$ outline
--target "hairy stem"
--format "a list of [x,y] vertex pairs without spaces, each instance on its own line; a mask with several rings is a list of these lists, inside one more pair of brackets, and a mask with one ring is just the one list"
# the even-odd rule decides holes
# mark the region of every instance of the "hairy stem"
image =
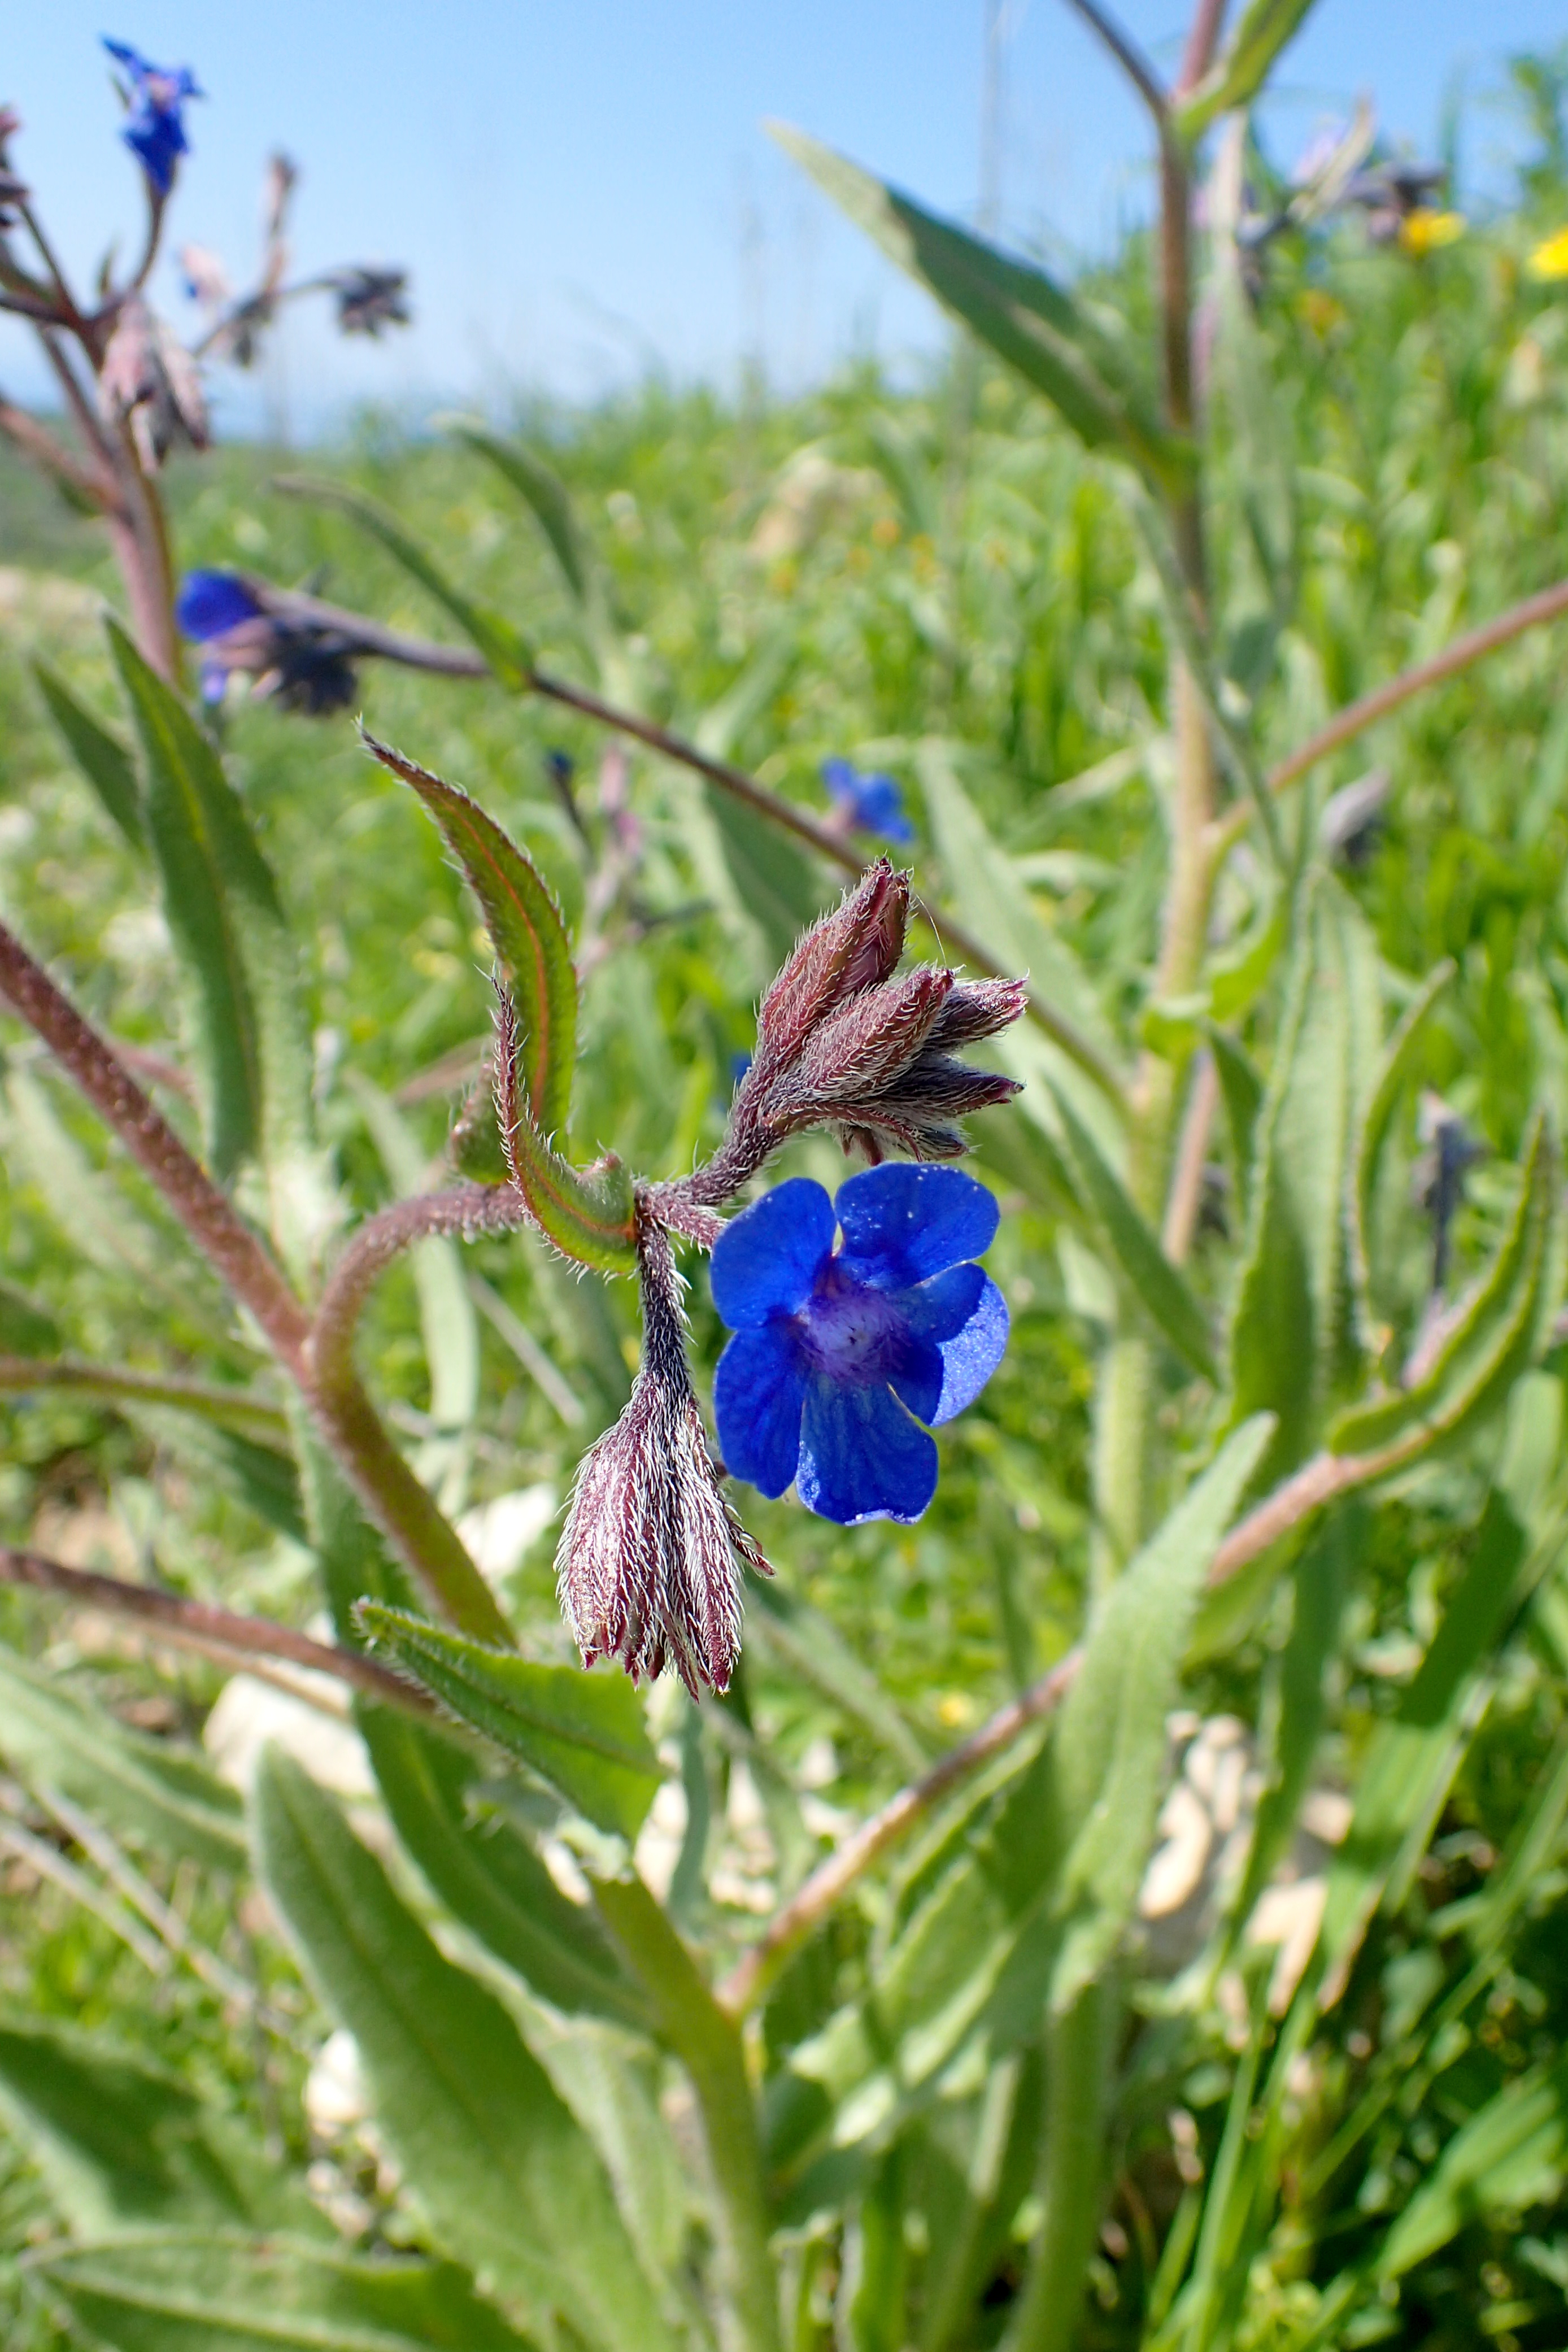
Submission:
[[0,924],[0,995],[31,1025],[135,1160],[209,1264],[261,1328],[279,1360],[299,1387],[364,1506],[438,1609],[464,1630],[510,1643],[505,1621],[460,1540],[391,1440],[349,1365],[322,1390],[314,1377],[311,1319],[258,1240],[178,1138],[119,1059],[10,932]]
[[596,1883],[595,1900],[607,1928],[649,1997],[662,2032],[689,2074],[701,2116],[724,2297],[720,2337],[726,2352],[780,2352],[778,2291],[773,2257],[757,2118],[733,2004],[721,2006],[703,1980],[682,1941],[640,1878]]
[[73,1569],[28,1550],[0,1544],[0,1584],[28,1588],[140,1624],[159,1640],[229,1664],[255,1659],[279,1661],[329,1675],[366,1696],[430,1721],[436,1712],[433,1703],[412,1684],[358,1652],[318,1642],[285,1625],[192,1601],[155,1588],[134,1585],[116,1578]]

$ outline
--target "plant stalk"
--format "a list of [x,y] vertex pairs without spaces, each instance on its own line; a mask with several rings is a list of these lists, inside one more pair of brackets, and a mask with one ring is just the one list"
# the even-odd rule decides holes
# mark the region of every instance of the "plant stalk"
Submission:
[[1044,2214],[1031,2253],[1030,2269],[1016,2317],[1005,2341],[1007,2352],[1066,2352],[1076,2340],[1087,2271],[1098,2236],[1105,2189],[1104,2117],[1111,2042],[1119,2005],[1112,1984],[1103,1978],[1091,1981],[1063,2013],[1052,2017],[1047,2028],[1044,2139],[1040,2177]]

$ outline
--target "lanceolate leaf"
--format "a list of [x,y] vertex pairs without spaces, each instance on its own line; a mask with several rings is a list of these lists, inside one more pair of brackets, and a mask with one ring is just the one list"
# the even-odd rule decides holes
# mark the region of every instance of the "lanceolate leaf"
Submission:
[[237,1799],[200,1757],[120,1724],[102,1706],[89,1706],[7,1650],[0,1650],[0,1754],[22,1779],[48,1781],[116,1825],[148,1839],[175,1858],[188,1856],[208,1869],[241,1871],[246,1862],[246,1841]]
[[258,1845],[263,1879],[331,2011],[356,2040],[379,2122],[441,2246],[482,2277],[525,2324],[551,2329],[557,2314],[596,2352],[673,2352],[674,2340],[641,2270],[599,2159],[495,1996],[446,1959],[391,1888],[382,1867],[350,1832],[339,1808],[290,1760],[268,1749],[257,1782]]
[[534,1124],[514,1080],[517,1062],[516,1020],[508,991],[498,990],[497,1109],[510,1172],[542,1232],[565,1256],[606,1274],[631,1273],[636,1267],[635,1205],[630,1180],[619,1162],[609,1155],[593,1171],[580,1171],[554,1151]]
[[365,1634],[389,1652],[458,1718],[533,1769],[598,1827],[634,1838],[663,1776],[647,1734],[636,1689],[624,1676],[593,1676],[574,1667],[537,1664],[447,1632],[402,1611],[370,1602],[358,1612]]
[[508,979],[520,1016],[521,1053],[529,1108],[537,1129],[546,1139],[565,1134],[576,1050],[577,982],[564,924],[553,896],[530,858],[480,807],[461,791],[366,735],[367,746],[383,764],[412,787],[437,823],[479,902],[498,958]]
[[1165,1720],[1177,1691],[1181,1660],[1209,1563],[1264,1453],[1271,1431],[1268,1417],[1259,1414],[1233,1433],[1217,1457],[1110,1588],[1090,1624],[1082,1666],[1066,1702],[1051,1748],[1057,1800],[1068,1845],[1057,1901],[1063,1916],[1063,1940],[1051,1981],[1051,2006],[1062,2013],[1107,1961],[1130,1916],[1147,1860],[1167,1750]]
[[1556,2197],[1568,2172],[1568,2059],[1557,2063],[1510,2081],[1466,2122],[1443,2150],[1434,2169],[1423,2179],[1386,2237],[1375,2265],[1379,2278],[1393,2281],[1436,2252],[1479,2215],[1517,2214]]
[[857,225],[1051,402],[1088,446],[1113,448],[1134,462],[1151,481],[1168,489],[1184,485],[1191,473],[1192,451],[1163,430],[1150,397],[1132,379],[1125,358],[1065,289],[1037,268],[1017,261],[921,208],[832,151],[789,126],[774,124],[773,136]]
[[1427,1374],[1414,1387],[1341,1414],[1330,1432],[1331,1447],[1342,1454],[1369,1453],[1424,1430],[1432,1441],[1451,1437],[1500,1400],[1546,1341],[1561,1286],[1562,1222],[1558,1155],[1542,1113],[1537,1113],[1527,1139],[1519,1203],[1489,1273],[1460,1309]]
[[1452,960],[1445,959],[1430,972],[1405,1010],[1388,1040],[1373,1076],[1358,1130],[1351,1209],[1353,1222],[1352,1240],[1358,1284],[1364,1297],[1371,1290],[1370,1236],[1378,1167],[1393,1114],[1406,1082],[1429,1014],[1456,971]]
[[528,503],[547,540],[580,614],[585,635],[604,687],[618,699],[628,686],[625,651],[616,622],[608,579],[581,524],[570,491],[557,474],[533,450],[465,422],[453,426],[456,437],[489,461]]
[[160,869],[169,927],[195,986],[208,1110],[209,1150],[215,1172],[226,1179],[253,1153],[275,1163],[302,1148],[309,1136],[311,1055],[298,996],[298,961],[273,878],[212,744],[169,686],[146,663],[124,632],[111,620],[108,625],[111,651],[129,701],[144,762],[146,829]]
[[129,751],[74,695],[55,669],[39,658],[32,664],[35,677],[56,723],[81,772],[93,788],[107,814],[133,848],[146,847],[146,831],[134,768]]
[[1215,1379],[1215,1370],[1205,1315],[1178,1270],[1172,1265],[1115,1172],[1060,1089],[1053,1089],[1081,1192],[1098,1219],[1121,1275],[1140,1304],[1181,1358],[1205,1378]]
[[303,2240],[159,2228],[51,2253],[32,2267],[90,2336],[125,2352],[533,2352],[530,2344],[477,2294],[467,2273],[452,2263],[378,2253],[363,2259]]
[[1270,1480],[1295,1465],[1314,1442],[1325,1406],[1348,1374],[1357,1334],[1352,1305],[1349,1213],[1354,1139],[1376,1041],[1370,1030],[1376,992],[1370,941],[1358,911],[1331,877],[1319,874],[1304,882],[1296,912],[1296,940],[1287,1000],[1265,1104],[1259,1117],[1247,1254],[1232,1328],[1231,1351],[1236,1414],[1271,1410],[1279,1422],[1267,1470]]
[[342,509],[381,543],[394,558],[458,624],[501,684],[517,692],[527,688],[531,671],[531,653],[520,633],[504,617],[467,597],[450,582],[436,560],[385,507],[369,497],[337,484],[290,476],[277,485],[291,494]]
[[646,2008],[588,1909],[564,1896],[523,1836],[499,1811],[488,1820],[473,1809],[479,1775],[475,1759],[448,1740],[384,1707],[361,1706],[357,1717],[384,1801],[399,1837],[434,1891],[458,1920],[541,1996],[566,2013],[589,2013],[646,2027]]

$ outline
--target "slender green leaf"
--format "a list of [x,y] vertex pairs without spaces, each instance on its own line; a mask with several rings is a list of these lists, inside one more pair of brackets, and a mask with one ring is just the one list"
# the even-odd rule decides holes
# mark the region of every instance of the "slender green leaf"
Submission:
[[1165,1763],[1166,1717],[1173,1700],[1192,1620],[1212,1559],[1268,1443],[1272,1425],[1259,1414],[1234,1432],[1215,1460],[1106,1593],[1089,1623],[1082,1666],[1066,1700],[1052,1745],[1056,1797],[1068,1843],[1058,1898],[1064,1935],[1051,1980],[1051,2007],[1062,2014],[1104,1967],[1131,1913],[1147,1860]]
[[49,2254],[33,2264],[35,2273],[66,2304],[83,2330],[120,2352],[531,2352],[530,2343],[476,2294],[468,2273],[455,2264],[385,2253],[361,2259],[307,2241],[157,2229]]
[[113,1400],[116,1409],[152,1435],[188,1469],[228,1490],[277,1532],[301,1545],[307,1540],[296,1467],[291,1456],[207,1415],[127,1400]]
[[768,970],[777,969],[791,953],[801,933],[821,912],[823,895],[807,858],[791,839],[727,793],[704,784],[702,796],[724,860],[735,908],[762,933]]
[[1073,951],[1041,912],[1010,859],[993,838],[959,778],[955,747],[929,738],[916,748],[916,764],[950,898],[962,921],[988,947],[1002,968],[1026,975],[1032,998],[1062,1014],[1105,1056],[1116,1058],[1116,1042],[1089,978]]
[[359,1723],[384,1801],[399,1837],[433,1890],[456,1918],[542,1998],[567,2013],[596,2014],[635,2026],[647,2025],[645,2006],[588,1909],[564,1896],[521,1833],[497,1806],[478,1811],[481,1777],[472,1758],[447,1741],[384,1707],[360,1706]]
[[216,1173],[226,1179],[250,1155],[276,1167],[308,1148],[312,1056],[300,1003],[296,953],[274,881],[216,751],[171,688],[151,668],[117,623],[107,624],[111,650],[131,709],[144,763],[146,827],[162,878],[166,918],[194,988],[205,1087],[209,1155]]
[[1563,1277],[1559,1159],[1543,1114],[1538,1114],[1527,1137],[1519,1202],[1489,1271],[1457,1312],[1453,1325],[1425,1377],[1408,1389],[1342,1412],[1330,1430],[1330,1444],[1339,1454],[1369,1453],[1424,1429],[1430,1443],[1451,1439],[1499,1403],[1549,1339]]
[[21,1779],[47,1780],[113,1823],[146,1838],[174,1857],[189,1856],[205,1868],[235,1872],[246,1864],[246,1843],[238,1800],[198,1755],[121,1725],[102,1706],[81,1700],[8,1650],[0,1649],[0,1752]]
[[1218,114],[1245,107],[1259,91],[1274,61],[1302,23],[1313,0],[1250,0],[1216,63],[1173,110],[1176,126],[1184,139],[1194,142]]
[[26,1358],[55,1358],[63,1343],[59,1328],[51,1310],[12,1284],[0,1279],[0,1353]]
[[61,2218],[79,2232],[181,2219],[242,2224],[273,2221],[310,2227],[309,2202],[271,2168],[239,2127],[210,2108],[177,2077],[110,2041],[52,2021],[0,2020],[0,2116],[38,2165]]
[[459,419],[451,427],[456,437],[490,463],[527,502],[547,540],[578,611],[601,685],[616,700],[628,698],[632,681],[626,651],[616,619],[610,581],[580,520],[570,490],[551,467],[529,446]]
[[636,1269],[634,1201],[629,1175],[614,1155],[607,1155],[592,1172],[580,1171],[548,1146],[520,1101],[516,1129],[508,1139],[515,1178],[539,1226],[566,1256],[605,1274],[629,1274]]
[[1211,1381],[1217,1376],[1205,1315],[1177,1268],[1171,1264],[1115,1171],[1059,1088],[1056,1097],[1082,1197],[1090,1204],[1115,1261],[1135,1298],[1184,1363]]
[[502,616],[465,596],[448,579],[437,562],[386,507],[367,496],[342,485],[301,477],[280,478],[276,486],[289,494],[344,511],[384,549],[453,618],[490,667],[499,682],[513,691],[526,691],[531,681],[531,655],[519,630]]
[[1384,1048],[1372,1081],[1356,1140],[1354,1182],[1352,1195],[1353,1243],[1363,1290],[1370,1288],[1370,1236],[1374,1191],[1381,1157],[1394,1108],[1409,1076],[1428,1016],[1457,971],[1451,959],[1444,959],[1431,971],[1403,1013]]
[[1356,1337],[1352,1304],[1348,1214],[1353,1139],[1375,1038],[1368,1034],[1364,968],[1373,954],[1363,919],[1336,884],[1320,873],[1308,878],[1298,898],[1291,975],[1266,1101],[1258,1118],[1257,1160],[1247,1251],[1230,1338],[1235,1413],[1239,1417],[1263,1409],[1276,1413],[1279,1426],[1265,1474],[1270,1483],[1297,1465],[1315,1442],[1327,1404],[1350,1379]]
[[362,1628],[375,1643],[390,1651],[451,1713],[545,1778],[571,1804],[601,1828],[634,1838],[664,1775],[647,1736],[640,1702],[630,1681],[619,1675],[595,1676],[574,1667],[541,1665],[447,1632],[407,1612],[371,1602],[358,1612]]
[[1153,401],[1136,381],[1125,353],[1092,322],[1073,297],[1037,268],[1021,263],[922,208],[823,145],[787,125],[769,126],[777,142],[895,263],[926,286],[939,300],[1051,402],[1088,446],[1110,448],[1131,459],[1151,480],[1167,489],[1186,485],[1193,463],[1190,449],[1162,427]]
[[1509,2082],[1450,2138],[1429,2176],[1420,2184],[1385,2238],[1375,2265],[1380,2279],[1394,2280],[1444,2246],[1468,2222],[1497,2212],[1518,2212],[1557,2198],[1568,2170],[1568,2061]]
[[336,1804],[275,1748],[268,1751],[256,1784],[258,1856],[264,1881],[331,2011],[355,2039],[372,2091],[376,2115],[443,2248],[468,2264],[525,2324],[548,2326],[556,2314],[601,2352],[672,2352],[674,2340],[643,2274],[598,2158],[497,1999],[445,1958],[394,1893],[380,1864],[352,1835]]
[[1250,1200],[1257,1122],[1266,1095],[1265,1082],[1250,1056],[1234,1038],[1214,1023],[1204,1024],[1214,1057],[1230,1133],[1240,1197],[1245,1207]]
[[108,815],[133,848],[146,847],[146,831],[140,793],[131,754],[121,742],[80,702],[56,670],[40,658],[32,663],[33,674],[57,726],[82,774],[93,788]]
[[479,806],[462,791],[367,737],[368,746],[384,765],[412,787],[437,824],[480,904],[497,956],[510,984],[521,1018],[521,1054],[528,1102],[535,1125],[546,1139],[565,1135],[576,1052],[578,988],[566,930],[556,900],[531,859]]

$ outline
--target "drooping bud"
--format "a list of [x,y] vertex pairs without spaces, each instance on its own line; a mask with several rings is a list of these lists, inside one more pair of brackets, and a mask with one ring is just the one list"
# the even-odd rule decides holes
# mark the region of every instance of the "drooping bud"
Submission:
[[721,1492],[687,1366],[680,1280],[667,1237],[657,1226],[644,1223],[637,1251],[645,1329],[643,1361],[622,1417],[591,1449],[580,1468],[557,1558],[558,1592],[586,1665],[602,1656],[616,1656],[635,1680],[675,1666],[693,1696],[726,1690],[741,1649],[742,1569],[771,1575],[771,1568]]
[[205,449],[210,436],[205,402],[197,364],[166,324],[153,315],[140,295],[131,295],[121,303],[98,379],[101,412],[113,424],[130,421],[143,464],[150,472],[157,468],[171,447],[182,439],[196,449]]

